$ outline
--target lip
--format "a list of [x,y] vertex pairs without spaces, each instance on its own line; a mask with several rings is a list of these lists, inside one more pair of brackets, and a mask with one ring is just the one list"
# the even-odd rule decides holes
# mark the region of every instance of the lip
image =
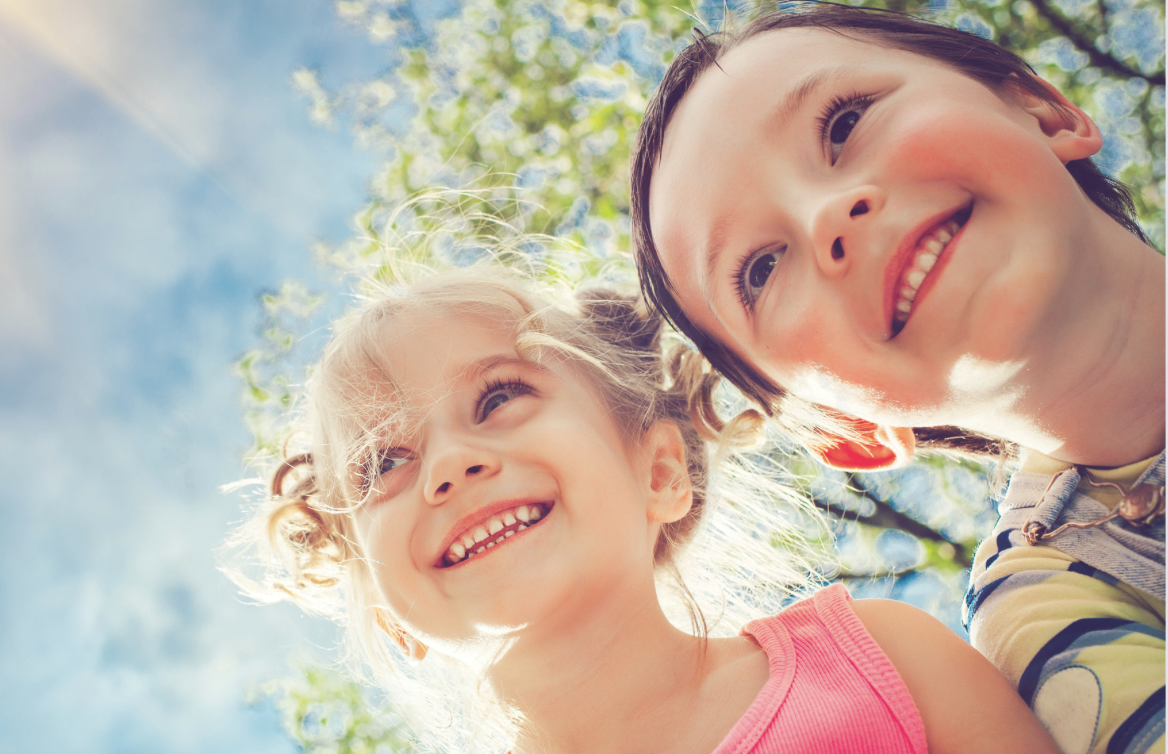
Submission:
[[[957,215],[965,211],[972,212],[972,202],[965,203],[938,213],[920,223],[905,235],[898,247],[896,252],[890,259],[885,271],[884,288],[885,340],[893,339],[893,315],[898,293],[898,285],[908,266],[913,260],[915,251],[923,238]],[[914,302],[914,310],[931,289],[951,256],[950,251],[958,241],[968,223],[968,217],[942,251],[929,275],[918,290]]]
[[458,519],[451,527],[442,541],[441,546],[433,563],[434,567],[446,570],[459,567],[470,560],[464,560],[453,565],[446,565],[444,558],[450,546],[466,532],[475,526],[485,522],[497,513],[524,505],[540,504],[548,507],[548,516],[554,508],[554,503],[550,498],[527,497],[496,501]]

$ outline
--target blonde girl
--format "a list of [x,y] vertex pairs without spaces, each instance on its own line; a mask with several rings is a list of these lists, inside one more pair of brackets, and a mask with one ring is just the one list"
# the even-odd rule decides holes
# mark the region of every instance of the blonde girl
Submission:
[[1103,140],[1090,118],[1009,51],[974,35],[890,12],[821,4],[763,13],[739,30],[703,38],[676,57],[646,112],[633,161],[633,225],[645,293],[726,376],[830,465],[871,470],[904,463],[918,446],[995,454],[1014,445],[1026,449],[1001,509],[1001,522],[978,552],[965,611],[973,643],[999,666],[1068,752],[1164,751],[1164,618],[1165,258],[1145,242],[1126,191],[1091,163]]
[[[681,352],[666,375],[660,349],[661,321],[633,300],[596,290],[566,304],[550,305],[526,286],[486,268],[443,274],[374,298],[335,334],[311,380],[311,452],[287,459],[275,473],[271,497],[251,528],[271,555],[270,590],[322,611],[337,607],[385,685],[401,684],[413,671],[390,672],[405,656],[440,672],[459,673],[456,686],[480,689],[511,722],[504,727],[514,753],[572,752],[706,754],[710,752],[1051,752],[1051,741],[997,671],[935,619],[907,605],[879,600],[852,601],[838,584],[730,636],[706,636],[701,612],[693,608],[694,630],[681,630],[668,619],[660,595],[690,544],[711,563],[742,562],[777,593],[799,579],[796,568],[776,564],[770,532],[726,531],[735,508],[759,519],[761,499],[746,507],[724,491],[750,470],[725,451],[715,463],[703,434],[731,443],[752,433],[760,417],[748,411],[723,428],[711,405],[712,377],[699,368],[696,354]],[[799,545],[789,526],[777,537]]]

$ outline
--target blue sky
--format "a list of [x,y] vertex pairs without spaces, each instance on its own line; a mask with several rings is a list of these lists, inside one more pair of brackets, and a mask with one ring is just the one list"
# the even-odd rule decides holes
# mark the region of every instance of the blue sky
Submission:
[[218,487],[241,477],[241,455],[248,446],[232,364],[258,338],[259,294],[290,278],[327,285],[309,250],[314,239],[339,241],[349,233],[349,216],[362,206],[377,155],[355,151],[348,133],[313,126],[289,79],[299,66],[320,67],[326,85],[372,76],[384,65],[385,52],[335,18],[330,3],[319,0],[205,0],[185,4],[148,0],[0,0],[0,367],[0,464],[6,539],[0,584],[0,751],[139,752],[291,752],[273,709],[242,704],[257,683],[287,672],[289,658],[326,657],[337,635],[330,625],[285,607],[258,608],[241,603],[216,567],[214,551],[241,510],[238,497],[221,495]]

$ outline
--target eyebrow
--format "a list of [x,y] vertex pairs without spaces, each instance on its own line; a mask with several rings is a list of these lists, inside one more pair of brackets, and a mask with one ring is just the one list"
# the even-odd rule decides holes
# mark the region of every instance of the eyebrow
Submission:
[[812,93],[822,86],[846,74],[864,68],[863,64],[855,63],[843,63],[819,69],[805,77],[794,86],[782,97],[769,118],[775,126],[780,126],[790,119]]
[[470,382],[501,366],[514,366],[538,369],[539,365],[512,354],[496,354],[479,359],[469,364],[460,376],[460,381]]
[[[476,360],[467,365],[456,375],[445,380],[441,383],[444,389],[448,390],[457,385],[462,386],[470,385],[482,378],[482,376],[501,366],[512,366],[530,369],[542,369],[541,365],[523,359],[514,354],[508,353],[501,353],[487,356]],[[409,434],[409,431],[397,433],[403,436]]]
[[[780,96],[777,103],[765,120],[771,128],[776,130],[787,123],[817,89],[847,73],[864,67],[860,63],[844,63],[821,68],[806,76]],[[706,264],[699,282],[701,288],[705,288],[707,305],[713,313],[712,288],[709,283],[714,277],[728,235],[732,225],[722,217],[714,222],[702,246],[707,252]]]

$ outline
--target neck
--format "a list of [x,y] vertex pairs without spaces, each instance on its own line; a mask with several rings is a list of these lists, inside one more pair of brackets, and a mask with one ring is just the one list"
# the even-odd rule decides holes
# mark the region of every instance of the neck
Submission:
[[575,615],[561,625],[550,625],[520,634],[512,648],[489,669],[488,678],[499,697],[522,714],[522,732],[514,750],[518,754],[638,750],[629,744],[655,728],[655,745],[660,746],[670,720],[676,720],[696,694],[703,670],[701,641],[673,627],[665,617],[650,584],[647,595],[615,595],[583,616]]
[[1059,299],[1026,347],[1027,359],[1012,381],[1016,398],[1006,407],[999,406],[963,421],[960,425],[1007,439],[1065,461],[1095,466],[1120,466],[1148,457],[1165,448],[1165,258],[1113,222],[1099,223],[1088,253],[1074,260]]

